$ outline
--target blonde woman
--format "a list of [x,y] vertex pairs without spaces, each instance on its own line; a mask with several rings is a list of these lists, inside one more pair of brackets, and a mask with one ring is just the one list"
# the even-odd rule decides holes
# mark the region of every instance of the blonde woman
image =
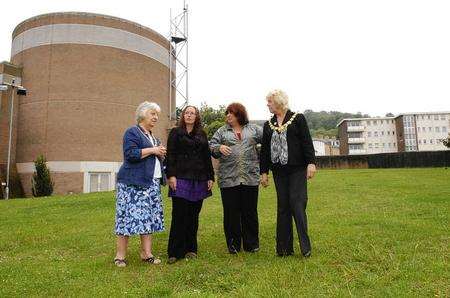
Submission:
[[315,153],[312,140],[306,120],[303,114],[293,112],[289,109],[288,96],[282,90],[274,90],[268,94],[266,98],[268,107],[273,116],[269,121],[264,124],[260,168],[262,186],[268,187],[268,172],[272,169],[277,195],[277,222],[276,251],[279,256],[293,255],[293,245],[292,216],[294,219],[300,243],[301,251],[304,257],[311,257],[311,245],[308,233],[306,208],[308,199],[307,192],[307,179],[313,178],[316,171],[315,160]]

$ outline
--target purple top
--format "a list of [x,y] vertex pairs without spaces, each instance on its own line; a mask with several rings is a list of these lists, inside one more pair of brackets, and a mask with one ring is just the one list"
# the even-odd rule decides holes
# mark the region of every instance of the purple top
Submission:
[[207,181],[191,180],[187,179],[183,179],[179,178],[181,179],[177,179],[177,184],[176,191],[173,191],[169,186],[169,190],[168,197],[177,197],[186,199],[186,200],[194,202],[202,200],[212,195],[212,191],[208,190],[208,185]]

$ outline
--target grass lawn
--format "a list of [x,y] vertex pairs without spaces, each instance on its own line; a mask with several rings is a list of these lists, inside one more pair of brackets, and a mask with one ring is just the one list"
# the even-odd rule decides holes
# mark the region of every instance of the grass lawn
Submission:
[[115,254],[115,237],[113,233],[115,209],[115,198],[112,192],[37,199],[19,199],[0,202],[0,297],[21,296],[211,296],[356,296],[435,296],[448,297],[450,293],[449,251],[450,183],[450,169],[437,168],[433,169],[321,170],[309,185],[308,215],[313,254],[309,260],[302,259],[297,244],[294,257],[280,258],[275,256],[275,236],[276,206],[274,185],[260,191],[259,208],[261,251],[255,254],[243,253],[236,255],[227,255],[222,226],[222,209],[219,191],[215,189],[214,196],[206,201],[200,216],[199,241],[199,259],[192,261],[182,261],[172,265],[166,265],[166,249],[170,224],[171,204],[164,191],[166,232],[154,235],[154,253],[164,258],[160,266],[146,265],[139,260],[138,238],[131,238],[128,257],[129,265],[125,268],[116,268],[112,261]]

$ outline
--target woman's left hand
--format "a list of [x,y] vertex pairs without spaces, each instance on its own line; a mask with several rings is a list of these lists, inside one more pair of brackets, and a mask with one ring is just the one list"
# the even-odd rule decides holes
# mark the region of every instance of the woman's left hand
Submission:
[[213,187],[214,181],[210,180],[208,180],[208,190],[209,192],[212,188]]
[[317,170],[316,171],[316,167],[315,164],[308,164],[307,169],[307,179],[309,179],[313,178]]

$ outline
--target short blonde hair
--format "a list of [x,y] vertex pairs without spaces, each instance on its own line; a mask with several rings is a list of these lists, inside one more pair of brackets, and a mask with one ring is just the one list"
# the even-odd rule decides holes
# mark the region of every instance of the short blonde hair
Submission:
[[139,105],[136,110],[135,117],[137,124],[138,124],[143,121],[146,117],[146,115],[147,111],[152,110],[157,111],[155,112],[160,113],[161,111],[161,109],[157,103],[145,101],[140,104]]
[[272,99],[272,100],[277,107],[283,109],[281,110],[285,111],[289,109],[289,99],[286,93],[283,91],[279,89],[275,89],[275,90],[270,91],[266,97],[266,100]]

